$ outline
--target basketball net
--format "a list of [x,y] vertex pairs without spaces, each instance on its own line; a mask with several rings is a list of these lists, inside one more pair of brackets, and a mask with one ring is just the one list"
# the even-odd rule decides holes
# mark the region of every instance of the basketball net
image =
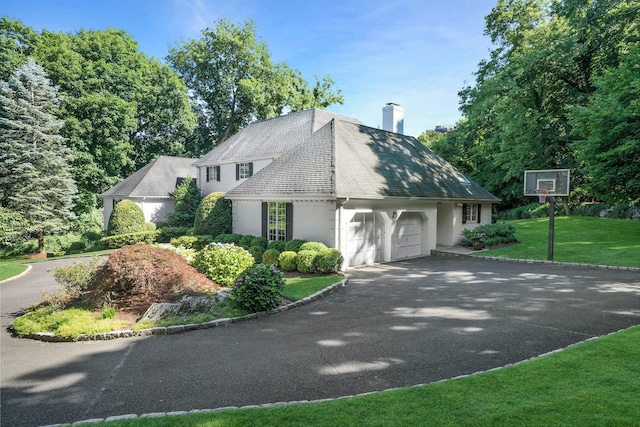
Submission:
[[547,189],[536,189],[536,193],[538,194],[539,201],[540,203],[544,203],[546,202],[546,198],[549,193],[549,190]]

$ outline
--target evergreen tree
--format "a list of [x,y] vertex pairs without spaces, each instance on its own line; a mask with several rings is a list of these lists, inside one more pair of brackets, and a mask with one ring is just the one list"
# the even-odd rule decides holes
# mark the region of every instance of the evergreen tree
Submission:
[[187,177],[180,185],[178,185],[173,195],[175,202],[175,211],[169,215],[168,222],[169,225],[175,227],[193,227],[195,219],[196,212],[202,200],[202,197],[196,183],[196,180],[191,177]]
[[0,162],[3,166],[0,178],[1,205],[21,214],[28,224],[29,230],[37,235],[39,250],[44,251],[44,235],[57,233],[65,231],[74,217],[72,210],[76,186],[72,178],[71,153],[59,132],[63,124],[54,114],[59,104],[57,88],[53,87],[42,67],[30,58],[24,64],[17,68],[8,81],[0,81]]

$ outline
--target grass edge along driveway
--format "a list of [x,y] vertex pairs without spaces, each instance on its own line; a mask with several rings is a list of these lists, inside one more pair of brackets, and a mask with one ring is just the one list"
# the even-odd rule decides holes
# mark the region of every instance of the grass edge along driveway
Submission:
[[157,426],[272,426],[306,426],[349,425],[367,426],[400,425],[406,426],[441,425],[462,426],[469,425],[498,426],[511,425],[616,426],[637,425],[640,415],[638,400],[640,393],[640,364],[638,359],[637,344],[640,340],[640,325],[619,332],[571,346],[567,349],[511,366],[465,377],[431,384],[318,403],[297,404],[288,406],[241,409],[157,418],[140,418],[96,424],[112,427]]

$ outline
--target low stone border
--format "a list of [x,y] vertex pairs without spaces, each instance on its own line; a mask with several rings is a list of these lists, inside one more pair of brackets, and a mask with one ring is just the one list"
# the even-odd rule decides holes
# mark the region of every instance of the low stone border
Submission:
[[452,253],[454,252],[438,251],[435,250],[431,252],[432,256],[443,257],[459,257],[466,258],[490,260],[494,261],[513,262],[533,264],[544,264],[571,267],[618,270],[640,271],[640,268],[635,267],[617,266],[601,265],[578,263],[562,262],[543,260],[520,259],[478,255],[472,254]]
[[446,379],[439,380],[429,383],[418,384],[405,387],[398,387],[377,391],[368,392],[351,395],[346,395],[333,398],[269,403],[265,404],[255,405],[221,407],[214,409],[196,409],[185,411],[177,411],[150,413],[138,415],[136,414],[128,414],[78,421],[68,424],[55,424],[42,427],[66,427],[87,424],[95,424],[104,422],[143,418],[158,418],[170,416],[179,416],[202,413],[215,413],[230,410],[279,407],[303,404],[321,403],[331,401],[351,398],[388,392],[408,388],[422,387],[428,385],[441,383],[464,378],[476,376],[487,372],[498,371],[527,362],[549,356],[580,345],[584,343],[608,336],[636,327],[635,325],[630,327],[618,330],[601,336],[591,337],[582,341],[526,359],[511,363],[484,371],[479,371]]
[[90,335],[83,334],[76,337],[61,337],[51,333],[38,333],[26,335],[24,338],[28,338],[48,342],[63,342],[92,341],[111,340],[121,338],[144,337],[158,335],[167,335],[197,330],[207,329],[226,326],[243,321],[264,317],[284,312],[297,307],[308,304],[333,291],[337,288],[346,286],[349,277],[346,274],[342,280],[323,289],[305,298],[277,308],[268,312],[262,312],[249,314],[241,317],[217,319],[197,324],[176,325],[164,327],[156,327],[138,330],[139,331],[129,330],[115,331]]

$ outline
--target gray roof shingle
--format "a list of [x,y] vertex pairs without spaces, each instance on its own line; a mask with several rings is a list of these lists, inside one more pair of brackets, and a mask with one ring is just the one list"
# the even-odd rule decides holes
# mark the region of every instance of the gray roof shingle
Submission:
[[197,169],[193,165],[196,159],[192,158],[175,157],[167,156],[160,156],[155,160],[140,169],[125,179],[101,194],[101,198],[110,197],[139,197],[168,198],[174,192],[178,178],[196,177]]

